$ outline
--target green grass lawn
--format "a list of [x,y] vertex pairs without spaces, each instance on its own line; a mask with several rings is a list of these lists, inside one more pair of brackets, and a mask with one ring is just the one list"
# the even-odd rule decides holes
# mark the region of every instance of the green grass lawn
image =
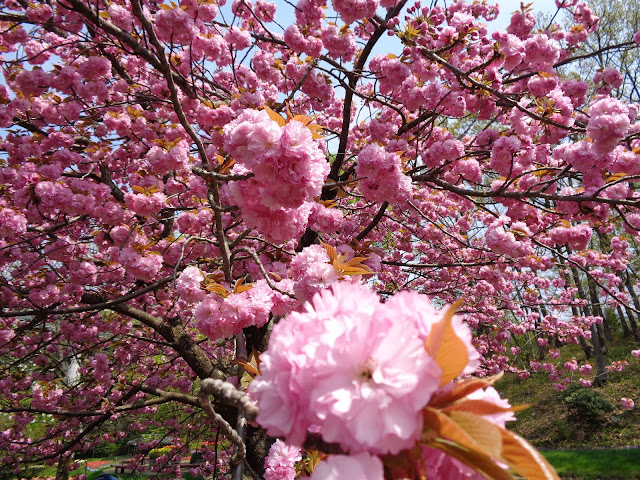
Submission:
[[640,479],[640,449],[618,450],[587,450],[546,450],[540,451],[556,469],[562,478],[586,480],[625,480]]

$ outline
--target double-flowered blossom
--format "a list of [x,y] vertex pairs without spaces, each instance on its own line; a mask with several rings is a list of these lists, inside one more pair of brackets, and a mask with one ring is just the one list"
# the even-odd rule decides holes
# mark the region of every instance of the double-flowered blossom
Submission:
[[281,127],[264,111],[246,109],[232,122],[224,127],[225,137],[224,147],[236,160],[250,169],[254,167],[262,156],[276,152],[281,133]]
[[176,287],[181,298],[188,302],[202,301],[207,293],[201,288],[201,283],[204,279],[204,276],[198,268],[194,266],[187,266],[176,280]]
[[239,164],[232,169],[234,174],[254,174],[250,179],[231,183],[227,189],[231,201],[240,207],[245,217],[245,222],[268,236],[272,241],[279,242],[295,237],[302,233],[307,224],[313,198],[319,195],[330,168],[318,143],[314,140],[310,129],[299,120],[291,120],[282,126],[264,110],[245,110],[236,119],[224,128],[224,148]]
[[333,9],[339,14],[342,21],[346,24],[352,23],[362,18],[368,18],[374,16],[378,5],[378,0],[333,0],[332,3]]
[[485,233],[485,240],[488,247],[496,253],[506,255],[513,258],[523,257],[534,253],[533,248],[528,238],[531,236],[531,232],[525,224],[521,222],[514,222],[510,228],[505,228],[511,219],[505,216],[501,216],[491,224]]
[[238,293],[233,293],[224,298],[214,294],[207,295],[196,307],[194,313],[197,328],[205,335],[213,340],[230,337],[241,332],[244,327],[255,326],[261,327],[268,321],[270,312],[274,305],[273,292],[264,280],[259,280],[253,284],[252,288]]
[[579,224],[581,225],[576,225],[569,228],[561,227],[555,229],[551,231],[551,239],[558,245],[562,245],[568,243],[571,248],[575,250],[584,250],[588,246],[592,236],[592,230],[590,226],[585,224]]
[[295,463],[302,458],[300,448],[289,445],[282,441],[277,439],[270,448],[267,458],[265,460],[265,472],[264,476],[265,480],[293,480],[296,475]]
[[27,222],[26,218],[21,214],[11,209],[0,207],[0,238],[12,239],[26,232]]
[[386,201],[392,204],[401,204],[411,199],[412,193],[411,179],[403,174],[401,160],[397,154],[387,152],[381,147],[376,144],[370,144],[359,153],[355,171],[360,179],[360,190],[367,200],[375,202],[382,202]]
[[[251,382],[250,389],[260,408],[258,423],[267,429],[268,435],[281,436],[294,445],[302,444],[311,425],[319,425],[324,441],[340,444],[343,450],[350,453],[394,454],[413,446],[421,434],[423,422],[421,412],[441,383],[442,370],[437,362],[426,350],[424,339],[433,325],[441,320],[442,313],[431,308],[429,298],[412,291],[401,294],[399,300],[382,303],[375,293],[360,283],[339,282],[315,295],[302,312],[294,312],[274,326],[268,351],[261,356],[262,375]],[[470,343],[470,331],[458,336],[465,344]],[[469,329],[460,323],[455,328],[457,332]]]
[[597,153],[607,153],[613,150],[619,141],[626,134],[630,127],[629,110],[627,106],[619,100],[607,97],[598,101],[591,106],[590,112],[590,118],[587,127],[587,135],[594,140],[593,146]]

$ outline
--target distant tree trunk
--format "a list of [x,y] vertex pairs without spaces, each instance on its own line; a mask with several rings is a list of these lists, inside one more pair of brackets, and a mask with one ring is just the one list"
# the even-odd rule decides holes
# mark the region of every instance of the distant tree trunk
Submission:
[[594,315],[602,318],[602,323],[597,325],[597,330],[599,335],[600,347],[605,355],[608,353],[608,345],[607,341],[611,339],[611,331],[610,326],[605,318],[604,313],[600,305],[600,301],[595,282],[589,275],[587,280],[590,298],[592,305],[592,310]]
[[596,377],[594,381],[594,386],[600,386],[604,384],[608,379],[608,372],[605,365],[604,356],[600,344],[600,340],[596,324],[591,324],[592,341],[596,362],[596,366],[597,370]]
[[[584,335],[579,335],[578,340],[587,360],[593,356],[593,347],[591,343],[587,341]],[[580,312],[578,308],[574,305],[571,306],[572,314],[575,317],[580,317]]]
[[[604,353],[600,341],[600,336],[598,331],[597,324],[592,324],[591,328],[593,351],[595,357],[597,368],[597,373],[595,383],[600,384],[604,383],[606,381],[608,373],[605,368]],[[580,298],[586,299],[588,298],[580,280],[579,272],[575,267],[571,267],[571,270]],[[587,304],[583,308],[585,312],[588,316],[594,316],[593,311]]]
[[64,456],[66,455],[61,455],[59,459],[57,468],[56,473],[55,480],[69,480],[69,473],[72,461],[72,455]]
[[[636,311],[640,311],[640,301],[633,287],[631,276],[632,272],[627,272],[625,282],[626,287],[629,294],[633,302]],[[636,321],[636,317],[629,311],[631,310],[627,308],[630,327],[638,345],[640,346],[640,332],[638,332],[638,325]]]
[[623,333],[623,337],[627,338],[628,337],[632,335],[631,329],[630,328],[626,320],[623,308],[619,305],[616,310],[622,327]]
[[[511,342],[512,346],[516,346],[520,351],[515,357],[517,362],[520,369],[525,370],[526,370],[526,368],[524,364],[521,356],[522,352],[522,350],[518,341],[517,338],[513,332],[511,332]],[[528,362],[528,357],[527,360]]]
[[[593,354],[593,347],[590,342],[588,342],[584,335],[579,335],[578,340],[587,360],[591,358]],[[577,306],[571,304],[572,315],[575,317],[581,317],[580,312]],[[560,254],[561,253],[557,251],[555,256],[558,261],[561,265],[565,265],[564,257]],[[563,276],[564,280],[566,284],[571,284],[571,279],[568,274]]]

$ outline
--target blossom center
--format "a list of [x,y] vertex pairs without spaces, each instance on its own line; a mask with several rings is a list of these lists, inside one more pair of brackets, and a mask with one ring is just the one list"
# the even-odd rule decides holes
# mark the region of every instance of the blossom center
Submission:
[[373,376],[376,366],[375,362],[370,358],[360,367],[358,374],[358,378],[362,384],[371,381],[373,378]]

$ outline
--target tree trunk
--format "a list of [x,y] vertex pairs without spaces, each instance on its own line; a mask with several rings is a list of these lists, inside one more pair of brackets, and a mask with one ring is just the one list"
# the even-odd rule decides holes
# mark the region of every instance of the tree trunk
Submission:
[[[587,360],[591,358],[593,354],[593,347],[589,341],[583,335],[579,335],[578,340]],[[579,317],[581,316],[579,308],[575,305],[571,305],[572,315],[575,317]],[[566,265],[564,259],[560,253],[561,252],[556,252],[556,258],[561,265]],[[566,285],[571,283],[569,275],[563,275]],[[575,284],[577,282],[574,277]]]
[[[625,282],[626,287],[629,294],[633,302],[636,311],[640,311],[640,301],[633,287],[631,276],[632,272],[627,272]],[[638,330],[638,325],[636,321],[636,317],[630,313],[628,308],[628,316],[631,330],[638,345],[640,346],[640,333]]]
[[[597,324],[593,323],[591,328],[593,351],[595,357],[597,368],[597,373],[595,383],[600,385],[606,381],[608,373],[605,368],[604,353],[600,341],[600,336],[598,331]],[[579,293],[580,298],[586,299],[588,298],[580,280],[579,273],[575,267],[571,267],[572,274]],[[588,316],[595,316],[592,309],[587,304],[582,308]]]
[[627,337],[631,336],[632,333],[630,328],[627,322],[625,317],[623,308],[619,305],[616,309],[622,327],[623,333],[623,337],[627,338]]
[[69,474],[71,466],[72,460],[72,455],[61,455],[58,462],[56,473],[55,480],[69,480]]
[[595,282],[592,277],[588,276],[587,280],[592,308],[594,315],[602,318],[602,324],[598,324],[598,331],[601,348],[604,354],[608,354],[608,346],[607,341],[611,341],[611,329],[609,323],[605,317],[604,312],[600,304],[600,300]]
[[608,372],[605,365],[604,356],[600,344],[600,339],[598,333],[596,324],[591,324],[592,341],[596,362],[596,366],[597,370],[596,377],[594,381],[594,386],[600,386],[604,384],[608,379]]
[[517,338],[513,332],[510,332],[511,336],[511,343],[513,347],[514,345],[520,349],[520,353],[518,353],[515,357],[519,367],[522,370],[526,370],[526,368],[523,361],[521,356],[522,352],[522,350],[518,341]]

